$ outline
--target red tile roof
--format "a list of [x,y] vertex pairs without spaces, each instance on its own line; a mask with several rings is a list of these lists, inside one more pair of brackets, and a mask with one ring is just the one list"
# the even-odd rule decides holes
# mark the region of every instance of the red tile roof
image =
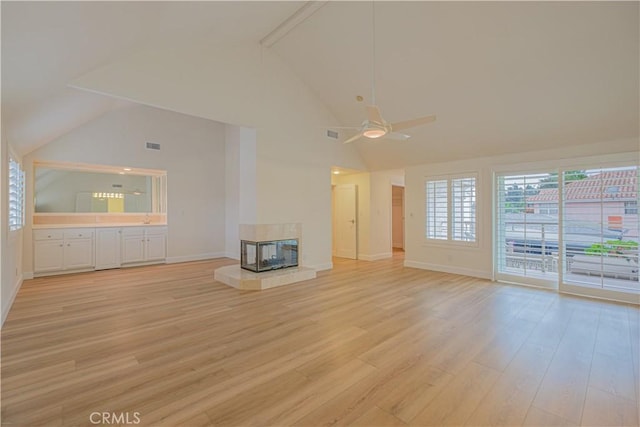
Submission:
[[[637,200],[638,196],[638,170],[607,171],[594,175],[587,178],[569,183],[565,186],[564,195],[566,201],[576,200]],[[536,195],[527,198],[527,202],[533,203],[558,202],[558,188],[548,188],[542,190]]]

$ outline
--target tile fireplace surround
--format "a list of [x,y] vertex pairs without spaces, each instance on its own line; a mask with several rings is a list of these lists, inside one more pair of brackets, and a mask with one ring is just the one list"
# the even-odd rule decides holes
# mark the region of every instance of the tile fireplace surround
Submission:
[[[315,278],[317,272],[313,269],[301,266],[257,273],[241,269],[239,264],[223,267],[215,270],[214,279],[232,287],[243,290],[259,290],[291,284]],[[240,240],[246,240],[254,242],[294,239],[298,239],[299,243],[298,252],[298,258],[302,260],[303,243],[301,239],[301,223],[286,223],[284,224],[241,224],[239,230]]]

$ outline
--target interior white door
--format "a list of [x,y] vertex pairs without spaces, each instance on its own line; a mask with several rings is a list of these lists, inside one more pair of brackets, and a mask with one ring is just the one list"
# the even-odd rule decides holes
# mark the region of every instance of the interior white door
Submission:
[[357,185],[353,184],[343,184],[334,186],[334,197],[335,239],[334,245],[335,247],[335,256],[352,259],[357,259]]

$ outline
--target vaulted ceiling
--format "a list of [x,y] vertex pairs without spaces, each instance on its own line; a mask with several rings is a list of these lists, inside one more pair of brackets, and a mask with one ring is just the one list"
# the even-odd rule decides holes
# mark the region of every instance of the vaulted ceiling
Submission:
[[[372,22],[372,2],[328,2],[271,47],[345,126],[358,126],[364,118],[364,107],[371,99],[372,71],[376,77],[376,100],[385,118],[391,122],[436,113],[437,122],[407,131],[413,137],[407,141],[361,140],[355,143],[366,164],[373,169],[397,168],[407,165],[639,137],[639,11],[637,2],[375,2],[375,27]],[[66,85],[75,78],[124,55],[143,49],[206,40],[213,44],[257,43],[304,4],[299,2],[2,2],[2,119],[9,142],[24,153],[125,102],[73,89]],[[375,65],[372,59],[375,28]],[[364,102],[357,102],[356,95],[364,96]]]

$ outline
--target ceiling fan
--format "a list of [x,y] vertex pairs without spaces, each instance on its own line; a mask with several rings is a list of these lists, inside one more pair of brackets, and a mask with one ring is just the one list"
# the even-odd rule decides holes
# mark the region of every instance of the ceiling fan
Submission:
[[364,137],[371,139],[381,138],[382,137],[399,140],[406,140],[411,136],[400,132],[399,131],[426,124],[435,121],[436,115],[431,115],[394,123],[389,123],[383,119],[380,110],[375,101],[375,67],[376,59],[375,36],[375,0],[372,3],[372,94],[371,99],[372,103],[366,107],[366,118],[359,127],[347,127],[343,129],[353,129],[358,130],[357,134],[344,141],[345,144],[350,143]]

